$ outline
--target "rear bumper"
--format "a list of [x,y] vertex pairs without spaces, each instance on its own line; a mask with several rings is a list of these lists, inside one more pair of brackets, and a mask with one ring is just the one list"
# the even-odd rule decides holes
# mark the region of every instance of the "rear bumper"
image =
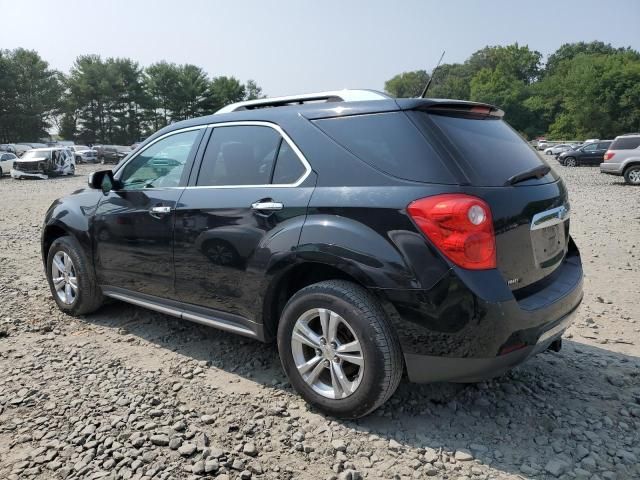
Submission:
[[475,381],[496,376],[545,349],[571,325],[583,296],[583,272],[578,249],[572,243],[572,250],[561,266],[544,280],[515,292],[509,290],[502,275],[496,270],[471,272],[452,270],[430,291],[386,291],[385,296],[394,308],[394,323],[403,351],[409,379],[415,382],[458,381]]
[[602,173],[620,176],[623,174],[623,169],[621,164],[605,162],[600,164],[600,172]]
[[577,311],[577,306],[574,310],[557,321],[550,324],[546,330],[542,331],[538,340],[535,345],[530,345],[512,352],[489,358],[459,358],[443,357],[409,354],[405,354],[405,363],[410,381],[417,383],[423,383],[443,381],[452,382],[476,382],[486,380],[502,374],[540,352],[545,351],[556,340],[560,339],[565,330],[572,324]]

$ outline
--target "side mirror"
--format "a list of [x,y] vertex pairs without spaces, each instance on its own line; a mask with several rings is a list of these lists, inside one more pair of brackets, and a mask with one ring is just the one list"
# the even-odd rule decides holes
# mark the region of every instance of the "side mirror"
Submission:
[[105,194],[112,190],[117,183],[117,182],[114,178],[112,170],[103,170],[91,173],[88,178],[88,186],[93,189],[100,189]]

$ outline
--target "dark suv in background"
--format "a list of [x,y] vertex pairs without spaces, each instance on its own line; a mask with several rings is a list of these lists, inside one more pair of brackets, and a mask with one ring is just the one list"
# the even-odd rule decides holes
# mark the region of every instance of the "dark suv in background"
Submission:
[[558,157],[558,161],[563,165],[569,167],[574,167],[584,165],[594,166],[599,165],[603,162],[605,154],[612,142],[612,140],[606,140],[586,144],[574,150],[570,150],[561,153]]
[[331,415],[357,418],[374,410],[393,394],[404,371],[415,382],[447,381],[468,382],[490,378],[548,348],[556,349],[582,298],[582,269],[579,251],[569,234],[569,202],[565,184],[521,137],[502,120],[503,112],[493,106],[461,101],[421,99],[393,99],[374,91],[342,91],[246,102],[226,107],[216,114],[171,125],[153,135],[113,171],[94,172],[87,188],[54,202],[46,214],[42,235],[42,255],[51,292],[60,309],[75,316],[91,313],[109,297],[263,341],[276,340],[282,364],[293,386],[306,400]]

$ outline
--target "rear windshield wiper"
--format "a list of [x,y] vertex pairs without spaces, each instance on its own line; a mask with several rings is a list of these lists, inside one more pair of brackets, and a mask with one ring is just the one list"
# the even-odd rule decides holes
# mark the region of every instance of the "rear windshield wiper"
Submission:
[[541,165],[515,175],[511,177],[506,181],[504,185],[507,186],[513,185],[529,179],[535,178],[539,179],[543,177],[548,174],[551,169],[548,165]]

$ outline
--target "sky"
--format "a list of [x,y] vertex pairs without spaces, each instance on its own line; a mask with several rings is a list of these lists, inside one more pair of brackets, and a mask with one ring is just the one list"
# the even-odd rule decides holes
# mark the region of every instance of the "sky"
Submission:
[[36,50],[52,67],[67,73],[78,55],[98,54],[104,57],[129,57],[145,66],[161,60],[178,63],[192,63],[201,67],[211,76],[232,75],[243,81],[254,79],[267,95],[274,96],[347,88],[383,89],[385,81],[400,72],[421,69],[431,71],[445,49],[444,63],[462,62],[475,51],[489,45],[504,45],[517,42],[540,52],[546,57],[564,43],[596,40],[640,50],[640,0],[536,0],[532,1],[378,0],[337,1],[269,0],[0,0],[0,48],[9,49],[20,47]]

